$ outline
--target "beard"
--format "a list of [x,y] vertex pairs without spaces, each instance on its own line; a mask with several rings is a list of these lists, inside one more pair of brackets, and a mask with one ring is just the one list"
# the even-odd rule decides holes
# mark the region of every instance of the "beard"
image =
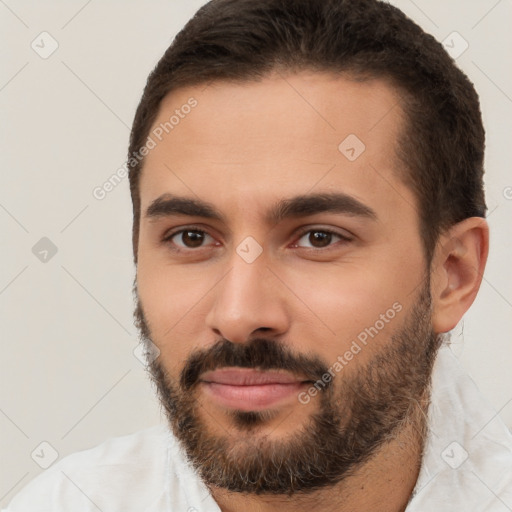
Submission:
[[[274,495],[307,494],[338,483],[352,475],[385,445],[412,427],[416,442],[424,443],[431,371],[442,337],[433,332],[431,322],[431,300],[428,283],[421,291],[402,327],[379,347],[366,347],[373,353],[367,363],[348,375],[342,372],[327,383],[321,380],[330,366],[315,356],[294,353],[288,346],[268,338],[256,338],[243,343],[233,343],[226,339],[219,340],[210,347],[190,352],[178,378],[172,378],[157,357],[149,363],[148,368],[171,428],[184,450],[190,462],[207,485],[220,487],[233,492]],[[317,396],[317,410],[299,427],[283,438],[273,439],[269,436],[258,436],[258,429],[280,414],[279,410],[246,411],[225,410],[238,435],[212,433],[208,423],[214,421],[209,414],[200,415],[199,384],[202,373],[225,366],[235,366],[265,370],[286,370],[322,383],[323,388]],[[134,315],[144,344],[154,343],[135,288],[137,303]]]

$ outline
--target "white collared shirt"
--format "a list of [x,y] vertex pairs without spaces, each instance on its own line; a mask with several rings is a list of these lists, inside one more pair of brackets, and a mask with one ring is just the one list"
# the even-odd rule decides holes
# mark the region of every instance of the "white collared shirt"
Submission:
[[[221,512],[207,488],[187,460],[183,450],[166,425],[160,425],[129,435],[110,439],[94,448],[69,455],[29,482],[3,512]],[[432,377],[432,396],[429,411],[429,434],[426,444],[420,473],[406,512],[512,512],[512,435],[495,411],[484,399],[469,376],[462,368],[449,347],[444,346],[439,350]]]

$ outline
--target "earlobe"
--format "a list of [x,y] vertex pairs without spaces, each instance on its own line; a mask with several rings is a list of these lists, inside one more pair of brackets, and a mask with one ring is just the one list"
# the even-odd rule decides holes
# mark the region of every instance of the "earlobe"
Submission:
[[455,327],[474,301],[480,287],[489,249],[489,228],[485,219],[477,217],[471,217],[453,226],[446,233],[442,234],[438,242],[432,263],[431,278],[431,290],[433,306],[432,320],[433,328],[436,333],[448,332]]

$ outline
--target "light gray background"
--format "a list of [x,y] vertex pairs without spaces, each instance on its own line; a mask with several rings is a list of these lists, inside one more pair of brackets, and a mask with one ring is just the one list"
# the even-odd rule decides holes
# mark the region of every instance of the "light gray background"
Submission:
[[[132,298],[131,207],[127,178],[100,202],[91,194],[125,162],[129,128],[147,76],[178,31],[204,0],[135,2],[109,1],[56,1],[0,0],[0,26],[4,39],[0,74],[1,142],[0,223],[2,242],[0,273],[0,297],[2,346],[0,412],[1,450],[0,507],[43,469],[39,465],[50,462],[54,449],[60,457],[97,444],[109,437],[129,433],[163,421],[143,366],[132,353],[138,342],[132,319]],[[486,185],[491,231],[491,251],[480,294],[454,335],[455,351],[506,423],[512,427],[512,282],[511,261],[512,175],[510,171],[512,95],[511,38],[512,0],[395,0],[395,4],[442,42],[456,30],[470,47],[456,60],[474,83],[480,95],[487,134]],[[39,260],[31,250],[45,236],[59,249],[46,263]],[[32,42],[47,52],[51,42],[39,35],[46,30],[58,43],[58,49],[45,60],[30,47]],[[456,52],[464,47],[458,35],[447,39]]]

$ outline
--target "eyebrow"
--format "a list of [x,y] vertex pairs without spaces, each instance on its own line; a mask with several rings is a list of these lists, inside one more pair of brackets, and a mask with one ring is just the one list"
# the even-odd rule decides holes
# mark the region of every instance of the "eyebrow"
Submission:
[[[335,213],[364,218],[375,221],[379,218],[373,209],[351,196],[343,193],[317,193],[297,196],[279,201],[269,209],[264,220],[270,225],[276,224],[285,219],[302,217],[322,213]],[[161,218],[181,215],[186,216],[194,216],[226,222],[224,215],[212,204],[195,198],[177,196],[167,193],[157,198],[150,204],[145,213],[145,218],[151,221]]]

